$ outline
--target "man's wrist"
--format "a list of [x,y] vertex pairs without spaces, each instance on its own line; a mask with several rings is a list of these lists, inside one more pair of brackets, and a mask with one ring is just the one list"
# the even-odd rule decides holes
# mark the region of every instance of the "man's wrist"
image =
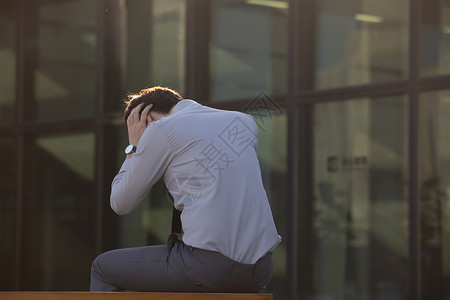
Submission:
[[131,144],[127,146],[124,151],[126,155],[127,154],[128,155],[133,153],[136,152],[137,148],[138,147],[134,144]]

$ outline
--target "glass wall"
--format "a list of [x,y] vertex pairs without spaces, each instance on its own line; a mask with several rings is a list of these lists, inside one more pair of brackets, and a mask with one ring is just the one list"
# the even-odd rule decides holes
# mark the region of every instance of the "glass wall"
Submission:
[[[16,186],[17,172],[15,168],[17,159],[16,152],[15,136],[10,133],[4,135],[0,135],[0,154],[3,159],[0,169],[0,279],[0,290],[6,290],[12,288],[14,283],[14,275],[15,225]],[[1,0],[0,3],[0,127],[13,126],[15,119],[16,76],[17,48],[16,46],[18,6],[16,2]]]
[[299,75],[298,89],[324,89],[374,83],[392,81],[406,78],[408,73],[408,48],[409,0],[392,1],[388,0],[359,0],[355,1],[339,0],[322,0],[318,1],[307,1],[299,4],[301,18],[298,19],[299,29],[299,63],[296,70]]
[[95,136],[90,129],[85,131],[50,134],[34,134],[26,135],[24,143],[25,153],[23,167],[23,202],[21,242],[21,267],[20,290],[85,290],[90,280],[90,266],[95,254],[95,222],[94,157]]
[[247,1],[213,0],[211,4],[210,20],[211,18],[209,51],[210,95],[210,101],[226,101],[231,100],[253,98],[260,92],[264,91],[273,95],[287,94],[287,55],[288,35],[287,26],[288,6],[287,1]]
[[16,26],[18,2],[5,0],[1,0],[0,3],[0,79],[0,126],[11,125],[13,124],[15,113],[14,106],[16,91],[16,42],[17,30]]
[[5,290],[12,287],[14,279],[12,275],[14,271],[14,265],[13,255],[14,251],[15,217],[14,219],[15,204],[14,200],[16,199],[15,190],[17,174],[15,167],[16,158],[15,151],[15,142],[13,137],[4,137],[0,136],[0,155],[4,158],[0,170],[0,246],[0,278],[3,278],[0,282],[0,290]]
[[305,0],[299,1],[277,0],[0,0],[0,152],[3,158],[0,176],[0,290],[89,290],[90,263],[97,254],[112,249],[165,243],[170,230],[172,207],[165,184],[160,180],[133,213],[119,217],[109,208],[110,184],[125,158],[123,150],[129,142],[122,116],[126,95],[154,85],[168,86],[203,104],[252,114],[259,128],[258,155],[264,184],[282,242],[273,254],[275,265],[273,280],[264,291],[274,294],[274,299],[429,299],[450,300],[450,197],[450,154],[446,122],[450,109],[450,7],[445,0]]
[[126,98],[127,93],[135,93],[144,88],[157,85],[167,86],[182,93],[184,89],[185,14],[186,14],[185,1],[181,0],[130,0],[126,1],[114,0],[106,0],[104,9],[105,43],[104,53],[105,61],[105,111],[122,111],[124,107],[120,100]]
[[408,129],[407,106],[405,97],[388,97],[386,98],[365,98],[339,102],[334,102],[314,105],[312,115],[312,141],[313,149],[311,198],[305,201],[311,201],[310,237],[311,243],[302,247],[309,247],[311,285],[306,293],[306,299],[388,299],[408,299],[408,197],[407,193],[408,169]]
[[450,134],[448,130],[450,110],[450,90],[423,93],[420,98],[419,146],[420,156],[419,162],[420,166],[419,183],[420,217],[421,225],[420,230],[421,268],[422,272],[421,283],[421,299],[450,299],[450,171]]
[[421,41],[420,46],[421,55],[420,59],[421,73],[424,76],[440,75],[450,73],[450,4],[448,1],[440,0],[421,0],[421,8],[420,12],[421,24],[421,29],[420,33]]
[[95,105],[95,52],[96,46],[95,23],[95,1],[85,0],[69,0],[55,1],[37,0],[28,2],[25,12],[27,45],[26,49],[26,64],[24,97],[26,104],[23,119],[28,120],[45,120],[93,116]]
[[264,93],[260,93],[256,98],[246,104],[245,108],[241,111],[251,114],[258,126],[258,132],[259,136],[258,145],[258,156],[264,185],[277,227],[278,233],[283,239],[273,254],[274,266],[274,272],[272,280],[265,291],[273,294],[275,299],[286,299],[288,296],[287,292],[288,288],[287,276],[287,259],[288,245],[287,240],[288,230],[285,220],[287,213],[287,181],[288,177],[287,168],[287,115],[284,108],[278,105],[276,101]]

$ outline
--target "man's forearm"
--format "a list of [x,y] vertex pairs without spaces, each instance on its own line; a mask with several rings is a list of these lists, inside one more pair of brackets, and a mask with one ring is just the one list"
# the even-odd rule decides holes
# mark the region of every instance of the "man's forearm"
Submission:
[[[172,153],[170,144],[161,129],[157,126],[149,126],[137,145],[137,149],[135,153],[128,154],[119,172],[112,183],[110,201],[112,209],[118,214],[126,214],[132,211],[146,195],[156,181],[160,179],[164,173],[172,157]],[[150,141],[158,141],[154,144]]]

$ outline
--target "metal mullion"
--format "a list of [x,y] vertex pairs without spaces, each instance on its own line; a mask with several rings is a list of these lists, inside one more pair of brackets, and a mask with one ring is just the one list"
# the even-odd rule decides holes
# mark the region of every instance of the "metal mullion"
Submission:
[[211,10],[211,5],[210,0],[186,0],[186,19],[185,42],[185,96],[201,102],[209,100],[209,85],[210,81],[209,66],[209,45],[211,20],[210,16]]
[[102,252],[102,237],[103,215],[103,207],[102,203],[103,197],[103,177],[104,158],[102,154],[104,149],[104,145],[102,116],[105,110],[105,78],[104,74],[105,66],[105,59],[104,55],[105,51],[104,37],[105,27],[104,12],[105,4],[105,0],[96,0],[96,31],[96,49],[95,53],[96,57],[95,71],[96,81],[96,90],[97,100],[95,104],[95,125],[94,129],[95,135],[95,164],[94,168],[95,188],[95,202],[94,211],[95,220],[93,220],[94,230],[95,252],[96,256]]
[[418,192],[418,120],[419,116],[418,99],[417,91],[413,91],[410,95],[409,112],[409,188],[409,242],[410,282],[410,295],[409,299],[416,300],[420,299],[420,256],[419,233],[420,235]]
[[392,95],[407,94],[409,89],[409,81],[405,80],[396,82],[373,84],[369,85],[348,87],[324,90],[322,91],[306,92],[300,93],[295,96],[295,101],[304,104],[323,103],[321,102],[339,101],[357,98],[368,97],[374,98]]
[[16,128],[16,132],[19,134],[22,134],[42,132],[48,133],[55,132],[59,132],[63,130],[75,130],[79,128],[93,127],[95,123],[95,120],[91,118],[84,118],[82,119],[74,119],[65,121],[61,120],[42,122],[35,121],[29,122],[24,123]]
[[437,76],[422,78],[417,78],[416,84],[415,86],[416,90],[420,92],[425,91],[433,90],[446,89],[450,89],[450,75],[439,75],[441,76]]
[[287,258],[288,296],[290,300],[298,299],[298,250],[297,226],[296,217],[297,213],[296,208],[298,205],[296,201],[297,190],[296,192],[297,170],[298,166],[296,162],[299,154],[297,150],[296,106],[295,108],[294,98],[296,86],[296,38],[297,28],[296,24],[297,6],[298,1],[292,0],[288,0],[289,5],[288,16],[288,64],[287,71],[288,75],[287,128],[287,171],[288,179],[286,185],[288,198],[287,201]]
[[419,116],[418,99],[418,89],[420,57],[420,0],[410,0],[410,7],[409,48],[410,49],[409,66],[410,73],[409,92],[409,179],[409,243],[410,291],[409,299],[416,300],[420,299],[421,288],[420,287],[420,257],[419,238],[420,230],[418,194],[418,120]]
[[[230,101],[212,102],[208,103],[208,106],[219,109],[242,111],[247,105],[256,99],[257,98],[244,98],[242,99],[234,100]],[[274,101],[281,107],[288,107],[288,103],[289,99],[287,96],[270,96],[269,94],[270,99]]]
[[95,169],[94,173],[95,183],[95,219],[93,222],[95,229],[94,237],[95,243],[95,254],[97,255],[102,252],[103,238],[103,201],[104,197],[103,184],[104,178],[103,174],[104,164],[104,131],[101,123],[97,123],[95,129]]
[[20,128],[23,116],[24,98],[24,92],[22,87],[24,87],[25,57],[25,46],[26,42],[25,27],[25,0],[18,1],[16,23],[17,27],[16,40],[16,55],[17,59],[16,64],[17,71],[16,76],[15,126],[14,130],[15,150],[16,148],[15,155],[16,177],[15,184],[15,207],[14,218],[15,222],[14,229],[14,240],[13,289],[20,290],[21,264],[21,231],[22,217],[23,195],[23,158],[24,154],[23,139],[23,134],[16,128]]
[[186,0],[185,3],[185,21],[184,42],[185,40],[184,47],[184,79],[184,94],[188,97],[192,97],[193,93],[193,85],[192,81],[194,80],[194,76],[191,76],[192,72],[192,66],[194,62],[192,62],[192,47],[191,35],[193,34],[192,23],[192,15],[195,9],[190,7],[194,6],[192,1]]
[[15,208],[14,243],[14,260],[13,269],[14,267],[13,276],[14,276],[13,283],[13,290],[20,290],[21,264],[21,230],[23,199],[23,180],[22,182],[23,174],[23,137],[20,135],[16,135],[15,138],[16,155],[14,159],[16,167],[16,177],[15,184],[16,188],[15,193]]

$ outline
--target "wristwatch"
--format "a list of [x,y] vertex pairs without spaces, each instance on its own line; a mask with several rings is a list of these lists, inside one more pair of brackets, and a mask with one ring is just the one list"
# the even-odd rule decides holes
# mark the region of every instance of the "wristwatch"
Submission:
[[133,145],[129,144],[131,145],[129,145],[126,147],[124,152],[128,155],[129,154],[136,152],[137,148],[137,146]]

